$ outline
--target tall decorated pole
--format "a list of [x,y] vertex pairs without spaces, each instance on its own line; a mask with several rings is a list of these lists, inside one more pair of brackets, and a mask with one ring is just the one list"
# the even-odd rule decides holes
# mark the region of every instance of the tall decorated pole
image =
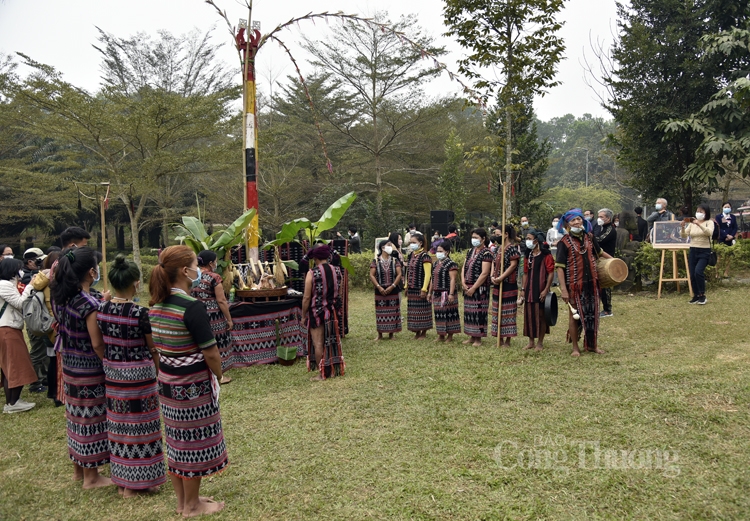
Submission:
[[[243,90],[243,143],[244,147],[243,168],[245,187],[244,201],[245,209],[255,208],[256,213],[248,227],[246,238],[247,255],[254,260],[258,260],[259,233],[258,218],[258,196],[257,185],[258,163],[258,126],[256,96],[255,69],[255,59],[261,37],[259,22],[251,22],[252,4],[250,2],[248,21],[242,20],[241,19],[236,37],[236,45],[242,54]],[[249,20],[251,24],[251,30],[247,28]],[[247,30],[247,38],[244,37]]]

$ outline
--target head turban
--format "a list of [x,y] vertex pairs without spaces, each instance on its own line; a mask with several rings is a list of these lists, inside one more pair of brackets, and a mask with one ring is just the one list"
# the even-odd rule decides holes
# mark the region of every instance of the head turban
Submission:
[[577,217],[581,218],[583,222],[584,231],[589,234],[592,230],[592,226],[590,222],[585,219],[582,210],[579,208],[573,208],[565,213],[559,221],[557,229],[562,233],[563,233],[565,229],[565,225],[573,219]]
[[330,256],[331,252],[330,247],[324,244],[311,249],[307,254],[308,258],[313,259],[323,260],[327,260]]

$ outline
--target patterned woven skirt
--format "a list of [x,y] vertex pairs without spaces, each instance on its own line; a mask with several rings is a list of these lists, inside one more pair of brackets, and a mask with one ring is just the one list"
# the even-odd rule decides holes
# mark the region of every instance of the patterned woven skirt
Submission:
[[[513,337],[517,337],[517,323],[516,325],[517,310],[518,288],[516,283],[503,282],[503,289],[501,311],[501,338]],[[493,285],[493,295],[491,307],[492,322],[491,329],[492,336],[497,337],[498,301],[499,287]]]
[[375,305],[376,327],[378,333],[396,333],[402,331],[402,321],[400,305],[400,293],[393,293],[386,295],[381,295],[378,291],[375,294]]
[[542,331],[544,331],[545,335],[550,333],[550,329],[546,322],[544,314],[544,304],[537,302],[527,302],[524,303],[524,322],[523,335],[530,338],[539,338]]
[[211,328],[217,343],[222,365],[222,372],[232,368],[235,362],[234,353],[232,346],[232,340],[226,319],[220,310],[216,311],[209,311],[209,317]]
[[[229,464],[223,432],[219,407],[211,372],[201,354],[190,357],[180,357],[172,359],[162,356],[160,360],[159,383],[159,395],[165,428],[168,473],[183,479],[190,479],[204,477],[221,471]],[[199,358],[189,364],[191,358]],[[182,363],[187,364],[178,367]]]
[[434,291],[433,294],[433,303],[435,322],[435,327],[436,331],[439,335],[454,334],[461,332],[459,308],[457,298],[451,303],[447,301],[447,296],[443,296],[445,292]]
[[63,387],[65,399],[68,448],[70,458],[79,466],[85,468],[94,468],[107,464],[110,460],[107,426],[105,378],[100,359],[93,353],[89,356],[63,350],[62,354],[63,376]]
[[166,476],[162,443],[159,402],[156,378],[156,370],[152,359],[134,362],[123,362],[104,360],[107,406],[107,418],[109,445],[111,456],[111,481],[118,486],[134,490],[142,490],[158,486],[166,482]]
[[471,297],[465,296],[464,301],[464,333],[475,338],[487,336],[488,315],[489,303],[489,292],[487,286],[481,286]]
[[432,313],[432,306],[430,301],[421,297],[421,290],[417,289],[406,289],[407,301],[407,328],[409,331],[416,332],[427,330],[433,328]]

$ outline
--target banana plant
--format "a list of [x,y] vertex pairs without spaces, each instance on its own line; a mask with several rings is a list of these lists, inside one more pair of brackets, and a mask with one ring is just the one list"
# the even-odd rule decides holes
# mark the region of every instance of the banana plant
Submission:
[[[320,234],[328,230],[335,228],[348,209],[357,198],[356,193],[350,192],[333,203],[323,214],[318,220],[314,222],[304,218],[296,219],[283,224],[281,229],[277,234],[275,240],[270,241],[263,245],[263,249],[277,248],[282,245],[291,242],[300,242],[297,238],[299,233],[303,232],[309,244],[314,244],[317,240],[326,243],[330,242],[320,238]],[[352,271],[351,265],[347,257],[341,256],[341,265],[350,272]],[[288,261],[283,261],[287,266],[291,266]],[[297,269],[295,265],[293,269]]]
[[251,208],[246,211],[237,219],[225,229],[217,231],[212,234],[208,234],[205,229],[204,223],[194,216],[182,216],[182,225],[177,224],[173,226],[178,235],[175,239],[188,246],[197,254],[204,250],[216,252],[218,269],[222,271],[228,266],[232,247],[243,244],[245,232],[257,211]]

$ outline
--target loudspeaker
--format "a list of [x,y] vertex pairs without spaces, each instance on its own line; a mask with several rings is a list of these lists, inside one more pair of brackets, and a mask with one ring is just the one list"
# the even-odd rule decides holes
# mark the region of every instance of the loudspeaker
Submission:
[[446,236],[449,233],[448,228],[451,223],[440,223],[433,222],[431,225],[430,233],[428,237],[430,241],[435,230],[437,230],[442,236]]
[[448,224],[452,223],[455,219],[455,215],[453,211],[447,210],[436,210],[430,212],[430,217],[431,223],[444,223]]

